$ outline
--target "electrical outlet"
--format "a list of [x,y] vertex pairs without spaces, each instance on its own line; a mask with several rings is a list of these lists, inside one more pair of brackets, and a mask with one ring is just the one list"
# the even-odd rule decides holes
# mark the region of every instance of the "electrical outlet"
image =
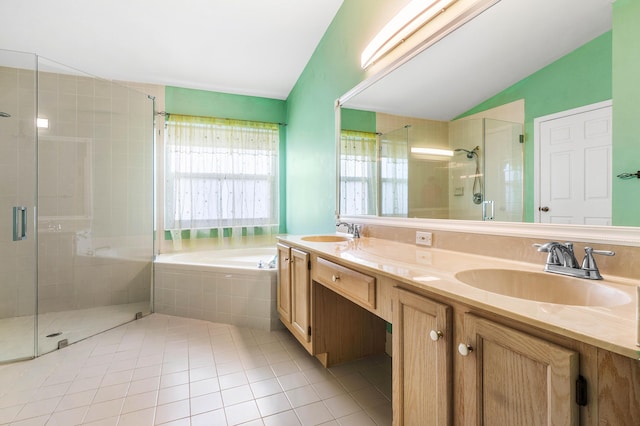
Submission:
[[418,245],[427,246],[431,246],[432,244],[432,233],[428,232],[421,231],[417,231],[416,234],[416,244]]

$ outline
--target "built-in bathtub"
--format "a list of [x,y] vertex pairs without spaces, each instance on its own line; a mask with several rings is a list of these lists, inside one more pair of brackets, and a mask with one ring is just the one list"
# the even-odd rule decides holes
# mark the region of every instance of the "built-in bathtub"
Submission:
[[198,251],[161,254],[155,259],[155,287],[154,312],[224,323],[240,326],[269,330],[282,328],[276,309],[276,289],[277,273],[275,267],[269,269],[269,262],[273,260],[276,254],[275,246],[269,247]]

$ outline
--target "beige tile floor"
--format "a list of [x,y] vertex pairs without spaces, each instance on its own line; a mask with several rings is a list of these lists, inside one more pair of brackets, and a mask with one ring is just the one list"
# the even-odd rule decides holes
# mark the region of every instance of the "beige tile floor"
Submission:
[[109,426],[180,425],[317,425],[391,425],[391,359],[383,355],[324,369],[315,358],[309,356],[287,331],[268,332],[166,315],[153,314],[140,320],[132,322],[33,360],[0,366],[0,425],[45,425],[68,426],[79,424]]
[[[67,339],[71,343],[75,342],[132,320],[137,312],[149,312],[151,304],[147,301],[127,304],[102,306],[90,308],[39,314],[37,319],[38,323],[38,354],[44,354],[57,349],[59,340]],[[34,349],[34,323],[35,319],[33,315],[0,319],[0,361],[33,357]],[[47,338],[51,333],[60,333],[57,337]]]

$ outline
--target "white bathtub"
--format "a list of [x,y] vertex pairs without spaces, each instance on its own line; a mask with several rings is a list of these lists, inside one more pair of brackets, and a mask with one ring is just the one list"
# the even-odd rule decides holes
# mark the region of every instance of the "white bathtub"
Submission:
[[[202,270],[206,271],[212,269],[218,272],[236,272],[240,269],[248,273],[260,274],[266,271],[268,272],[267,264],[277,253],[275,246],[273,247],[265,247],[218,250],[211,250],[162,254],[156,258],[156,264],[170,264],[176,266],[184,266],[185,269],[192,270]],[[263,269],[258,267],[259,263],[263,265]]]
[[[159,255],[154,262],[155,282],[154,308],[155,312],[266,330],[282,328],[276,309],[276,289],[277,273],[275,268],[270,269],[266,266],[276,253],[275,247],[212,250],[163,254]],[[260,262],[264,267],[259,269]]]

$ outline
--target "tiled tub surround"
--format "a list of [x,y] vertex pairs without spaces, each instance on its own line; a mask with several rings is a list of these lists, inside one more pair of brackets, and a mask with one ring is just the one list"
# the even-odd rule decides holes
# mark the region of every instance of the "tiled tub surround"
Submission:
[[[637,358],[638,348],[636,344],[636,286],[640,285],[639,280],[614,276],[601,266],[605,280],[598,283],[616,288],[628,295],[629,303],[611,307],[562,305],[524,300],[496,294],[467,285],[455,278],[455,274],[463,270],[482,268],[502,268],[536,272],[542,271],[546,257],[529,246],[534,254],[541,255],[541,259],[533,263],[479,255],[450,250],[426,247],[369,237],[334,243],[305,241],[299,236],[286,236],[279,239],[284,242],[314,253],[326,259],[363,272],[387,277],[420,290],[511,320],[515,321],[631,358]],[[511,250],[508,245],[501,247],[505,254]]]
[[282,328],[276,309],[276,292],[277,272],[275,268],[258,268],[258,264],[261,260],[265,265],[275,256],[275,246],[264,248],[255,248],[185,252],[159,255],[155,263],[155,312],[265,330],[273,330]]

